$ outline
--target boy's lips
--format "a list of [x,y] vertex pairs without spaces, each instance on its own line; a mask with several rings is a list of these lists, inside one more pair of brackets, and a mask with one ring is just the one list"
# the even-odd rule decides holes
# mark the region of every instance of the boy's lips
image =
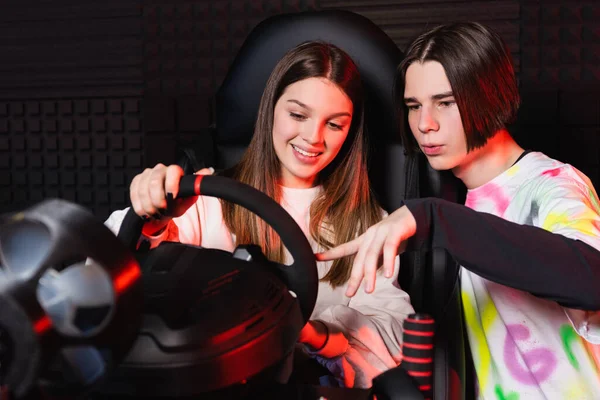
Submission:
[[442,152],[443,146],[444,145],[439,145],[435,144],[437,145],[422,145],[422,149],[425,154],[433,156],[434,155],[438,155]]

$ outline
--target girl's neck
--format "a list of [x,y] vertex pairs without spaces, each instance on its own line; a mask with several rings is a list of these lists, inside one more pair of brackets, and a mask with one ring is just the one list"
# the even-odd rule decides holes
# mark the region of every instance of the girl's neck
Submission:
[[493,137],[488,140],[484,147],[473,150],[468,154],[461,164],[452,169],[455,176],[462,180],[468,189],[474,189],[487,183],[510,168],[524,151],[504,128],[496,133]]

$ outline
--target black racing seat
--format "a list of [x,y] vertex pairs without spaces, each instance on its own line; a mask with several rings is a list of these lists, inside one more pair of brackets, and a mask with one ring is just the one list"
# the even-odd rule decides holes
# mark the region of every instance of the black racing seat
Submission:
[[[279,59],[289,50],[302,42],[316,40],[330,42],[347,52],[357,64],[362,77],[366,95],[365,106],[366,127],[372,149],[369,160],[369,175],[375,192],[382,206],[389,212],[396,210],[406,198],[432,196],[459,202],[462,195],[461,186],[453,176],[432,170],[423,157],[407,158],[401,141],[393,92],[395,73],[403,55],[388,35],[369,19],[348,11],[332,10],[278,15],[267,19],[254,28],[240,49],[214,99],[214,119],[212,127],[213,153],[213,166],[217,169],[226,169],[238,162],[251,139],[261,96],[269,75]],[[464,333],[458,274],[460,268],[444,250],[428,253],[406,253],[402,255],[399,283],[410,295],[416,311],[430,314],[436,319],[436,330],[434,354],[433,395],[434,399],[463,399],[466,395],[465,355],[468,350]],[[385,372],[377,383],[386,390],[394,387],[396,370]],[[182,162],[189,173],[205,165],[194,164],[194,157],[187,148],[188,157]],[[388,398],[404,398],[400,388]]]

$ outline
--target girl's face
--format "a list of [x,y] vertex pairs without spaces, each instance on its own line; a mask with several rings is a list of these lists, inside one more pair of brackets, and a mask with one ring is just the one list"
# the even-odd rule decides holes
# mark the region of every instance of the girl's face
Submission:
[[452,92],[452,88],[442,65],[435,61],[427,61],[423,63],[415,62],[409,66],[405,75],[404,101],[408,109],[408,121],[413,135],[432,167],[437,170],[447,170],[459,167],[467,161],[467,142],[459,110]]
[[340,150],[348,134],[352,120],[353,104],[349,97],[337,86],[326,78],[310,78],[288,85],[274,107],[273,136],[274,149],[281,164],[281,186],[296,188],[304,188],[313,187],[318,175],[336,156]]

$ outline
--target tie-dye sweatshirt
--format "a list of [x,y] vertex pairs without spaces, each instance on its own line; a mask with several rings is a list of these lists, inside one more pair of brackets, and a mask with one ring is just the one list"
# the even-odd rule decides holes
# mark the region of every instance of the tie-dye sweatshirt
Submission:
[[600,399],[599,353],[600,333],[600,276],[600,204],[596,193],[588,178],[573,167],[535,152],[526,155],[508,170],[482,186],[468,192],[465,207],[436,199],[418,199],[405,202],[417,221],[417,242],[421,248],[439,247],[446,248],[464,268],[461,272],[461,287],[465,320],[478,381],[479,398],[492,400],[547,399]]

